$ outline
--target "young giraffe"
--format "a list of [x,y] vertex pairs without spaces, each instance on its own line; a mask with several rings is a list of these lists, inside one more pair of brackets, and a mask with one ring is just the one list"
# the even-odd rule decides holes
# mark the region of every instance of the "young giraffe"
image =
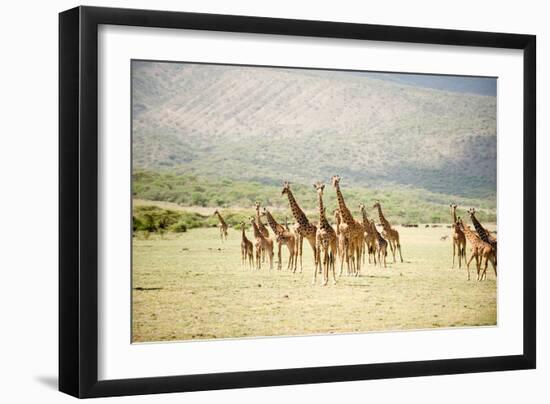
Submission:
[[288,248],[289,254],[289,258],[287,266],[287,270],[291,270],[296,271],[295,254],[296,256],[296,239],[293,233],[288,230],[283,226],[276,221],[268,210],[264,207],[262,212],[262,216],[266,216],[269,225],[273,231],[275,235],[278,246],[278,270],[282,269],[282,261],[281,248],[283,244]]
[[[319,182],[318,182],[313,185],[316,190],[318,195],[319,215],[319,226],[316,235],[316,248],[318,256],[317,261],[323,275],[323,286],[327,285],[329,276],[329,272],[332,268],[333,280],[333,284],[336,284],[335,269],[335,261],[337,253],[337,238],[336,233],[326,218],[325,212],[325,208],[323,204],[323,193],[325,185]],[[317,266],[314,272],[313,282],[311,283],[315,284],[317,275]],[[323,258],[321,261],[321,250],[323,253]]]
[[371,223],[368,218],[366,211],[365,205],[360,203],[359,207],[362,214],[363,222],[363,226],[365,234],[365,243],[367,248],[367,252],[369,264],[371,263],[371,253],[374,259],[374,263],[376,266],[376,254],[375,254],[377,242],[376,234],[372,228]]
[[[256,215],[257,225],[259,230],[264,237],[269,238],[269,232],[267,228],[263,223],[261,219],[260,212],[260,203],[257,201],[254,206],[256,211]],[[262,256],[261,255],[262,260],[262,264],[263,262],[264,264],[265,260],[264,250],[263,249],[261,250]]]
[[227,240],[228,232],[228,226],[221,215],[218,210],[215,210],[214,215],[216,215],[218,218],[220,222],[219,227],[221,241]]
[[256,258],[256,269],[261,269],[261,251],[263,250],[268,257],[271,271],[273,268],[273,242],[270,238],[266,238],[260,231],[256,223],[256,218],[250,216],[250,222],[253,228],[255,240]]
[[[471,246],[472,254],[470,258],[467,262],[468,276],[468,280],[470,280],[470,274],[469,265],[474,257],[476,260],[477,280],[480,281],[486,278],[486,272],[488,264],[488,261],[491,261],[495,272],[495,276],[497,275],[495,253],[490,244],[480,239],[478,235],[472,231],[469,227],[464,225],[461,218],[458,218],[458,223],[461,230],[463,231]],[[480,273],[482,263],[484,258],[485,259],[483,272]]]
[[379,217],[381,223],[385,231],[387,240],[389,244],[393,257],[394,264],[396,261],[395,256],[395,252],[398,248],[401,262],[403,262],[399,237],[398,231],[392,228],[390,224],[384,216],[382,212],[381,206],[379,201],[376,201],[373,207],[378,209]]
[[349,240],[349,248],[351,252],[350,256],[353,262],[355,260],[355,276],[359,276],[361,267],[361,256],[364,240],[364,234],[363,226],[354,219],[350,211],[347,207],[340,189],[340,176],[336,175],[332,177],[332,185],[335,187],[339,206],[339,210],[343,221],[347,226],[342,228],[346,236]]
[[480,223],[475,216],[476,211],[472,207],[468,212],[470,216],[476,230],[480,238],[484,241],[488,243],[493,247],[495,254],[495,259],[496,261],[497,249],[497,239],[486,229]]
[[457,204],[451,204],[450,207],[453,220],[453,225],[452,223],[453,231],[453,263],[452,268],[454,268],[455,260],[455,255],[458,253],[459,268],[461,268],[461,263],[462,259],[466,260],[466,240],[465,236],[463,232],[458,225],[457,220],[456,212]]
[[350,270],[349,249],[348,240],[345,236],[344,232],[341,230],[341,226],[348,226],[344,224],[343,225],[341,215],[339,209],[335,209],[333,213],[336,226],[336,234],[338,243],[337,248],[338,253],[340,260],[340,269],[339,276],[341,276],[343,271],[343,264],[345,260],[347,267],[347,272],[349,276]]
[[[375,220],[371,220],[370,222],[372,230],[373,230],[376,238],[376,249],[378,256],[378,261],[380,266],[382,265],[381,258],[382,255],[384,262],[384,268],[387,268],[386,263],[387,251],[387,247],[388,243],[382,236],[378,231],[378,230],[374,221]],[[375,263],[376,265],[376,261],[375,259]]]
[[253,243],[246,237],[245,230],[245,223],[241,222],[242,231],[241,246],[241,266],[243,270],[247,263],[250,269],[252,269],[254,264]]
[[299,206],[294,197],[290,189],[290,185],[287,181],[283,183],[282,195],[287,195],[290,207],[293,215],[297,223],[294,227],[294,230],[297,237],[297,253],[300,257],[300,273],[303,269],[302,261],[303,251],[303,238],[307,239],[313,251],[315,267],[317,268],[316,263],[317,256],[315,243],[317,228],[309,222],[305,214]]

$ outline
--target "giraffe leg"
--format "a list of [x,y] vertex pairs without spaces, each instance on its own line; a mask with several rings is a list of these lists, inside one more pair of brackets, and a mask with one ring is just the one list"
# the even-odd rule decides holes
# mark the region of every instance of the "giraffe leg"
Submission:
[[[362,247],[359,245],[358,244],[356,248],[357,262],[357,270],[355,274],[356,278],[357,277],[360,275],[361,265],[361,253]],[[363,244],[362,241],[361,244]]]
[[396,230],[397,237],[396,238],[396,244],[399,254],[400,258],[400,262],[403,263],[402,253],[401,248],[400,242],[399,235]]
[[[468,280],[470,280],[470,272],[469,267],[471,262],[475,255],[475,252],[472,252],[472,254],[469,260],[468,260],[466,264],[467,266],[468,276]],[[477,257],[476,260],[477,262]]]
[[393,257],[393,262],[396,263],[395,252],[394,240],[392,239],[388,239],[388,243],[390,247],[391,252]]
[[[456,248],[456,244],[453,240],[453,258],[452,269],[454,269],[455,262]],[[460,261],[460,252],[459,254],[459,263]]]
[[300,265],[300,273],[302,273],[303,269],[303,236],[300,236],[299,247]]
[[278,260],[277,269],[280,270],[282,269],[282,255],[281,250],[282,246],[282,242],[279,242],[277,243],[278,247]]
[[324,267],[322,271],[323,277],[323,286],[325,286],[328,284],[329,266],[330,266],[329,259],[329,255],[328,246],[323,246],[323,255]]
[[340,266],[340,270],[339,274],[340,278],[342,276],[344,260],[345,254],[345,250],[344,252],[345,247],[343,242],[341,238],[340,237],[342,236],[339,236],[339,250]]
[[331,248],[330,258],[331,262],[332,273],[333,277],[333,284],[336,285],[335,265],[335,261],[337,252],[337,249],[335,244],[333,244]]
[[485,259],[485,262],[483,271],[482,276],[482,280],[486,280],[487,278],[486,271],[487,273],[488,261],[489,259],[488,255]]
[[[320,260],[317,259],[315,249],[314,251],[315,261],[313,278],[312,283],[312,285],[315,285],[318,271],[318,265],[321,266],[321,264]],[[319,251],[318,248],[317,251]]]

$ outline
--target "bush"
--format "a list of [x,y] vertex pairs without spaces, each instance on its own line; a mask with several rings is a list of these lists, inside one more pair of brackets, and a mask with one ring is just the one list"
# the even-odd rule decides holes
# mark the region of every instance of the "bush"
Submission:
[[170,231],[178,233],[182,233],[187,231],[187,226],[185,222],[181,219],[176,223],[174,224],[170,227]]

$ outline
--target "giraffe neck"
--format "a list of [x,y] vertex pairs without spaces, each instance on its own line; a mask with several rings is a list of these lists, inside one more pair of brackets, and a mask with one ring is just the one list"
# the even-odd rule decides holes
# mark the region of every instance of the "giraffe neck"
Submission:
[[377,228],[375,223],[373,222],[371,225],[372,230],[373,228],[373,232],[374,232],[376,237],[378,241],[384,240],[380,233],[379,232]]
[[487,232],[483,226],[480,223],[475,216],[476,215],[471,215],[472,222],[479,236],[482,240],[486,242],[490,242]]
[[382,224],[385,230],[387,231],[392,228],[391,227],[389,223],[384,216],[380,205],[378,205],[377,210],[378,208],[379,217],[380,221]]
[[346,205],[342,194],[340,190],[339,183],[336,187],[336,190],[338,202],[343,221],[347,224],[351,224],[354,220],[349,210]]
[[457,223],[456,208],[453,207],[452,210],[453,223]]
[[301,225],[305,224],[309,224],[309,222],[305,214],[301,209],[297,203],[290,189],[288,189],[286,193],[290,204],[292,213],[296,221]]
[[255,222],[251,221],[251,223],[253,227],[254,237],[257,238],[263,238],[263,237],[258,227]]
[[280,234],[284,231],[284,227],[279,224],[273,217],[270,212],[266,210],[266,215],[269,226],[270,226],[275,234]]
[[341,222],[340,217],[338,213],[334,213],[334,218],[336,225],[336,234],[339,235],[340,233],[340,224]]
[[327,219],[326,219],[322,197],[323,196],[319,193],[318,192],[319,210],[319,224],[320,228],[326,229],[330,226]]
[[467,226],[463,225],[462,228],[465,235],[469,240],[472,244],[477,244],[479,241],[480,240],[478,236],[470,230]]
[[225,222],[222,217],[220,213],[218,212],[216,212],[216,214],[221,224],[225,226]]
[[258,226],[263,226],[263,224],[261,220],[260,212],[259,211],[259,207],[256,207],[256,211],[257,215],[256,215]]
[[370,229],[371,225],[366,212],[366,211],[364,207],[361,209],[363,220],[363,224],[365,228],[368,231]]
[[245,228],[243,224],[242,229],[242,239],[243,241],[247,240],[247,238],[245,232]]

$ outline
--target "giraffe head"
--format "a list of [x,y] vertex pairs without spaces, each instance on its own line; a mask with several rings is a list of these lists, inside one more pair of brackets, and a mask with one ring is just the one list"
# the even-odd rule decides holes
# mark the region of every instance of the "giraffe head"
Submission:
[[313,186],[317,191],[318,194],[322,196],[323,194],[324,189],[325,185],[324,184],[320,182],[316,182]]
[[219,214],[219,211],[216,209],[213,213],[213,217],[214,216]]
[[263,211],[259,214],[262,216],[267,216],[267,214],[268,212],[266,207],[263,207],[262,210]]
[[241,222],[240,225],[241,225],[241,229],[243,229],[244,231],[245,227],[245,222]]
[[339,187],[339,183],[341,179],[342,178],[338,175],[333,175],[331,179],[331,182],[334,187]]
[[360,205],[359,203],[359,208],[361,212],[364,212],[365,210],[365,206],[362,202]]
[[282,193],[281,193],[282,195],[287,194],[290,190],[290,183],[286,181],[283,184]]
[[259,201],[256,201],[254,205],[254,206],[257,212],[258,210],[259,212],[260,206],[261,206]]
[[470,208],[468,211],[468,212],[471,218],[472,217],[474,216],[476,212],[475,208]]
[[450,209],[451,215],[456,215],[456,213],[457,205],[452,203],[448,206],[450,206]]
[[376,209],[381,207],[379,200],[376,200],[374,206],[373,204],[373,209]]
[[257,219],[253,216],[250,216],[249,218],[249,222],[254,226],[256,224],[255,220]]

